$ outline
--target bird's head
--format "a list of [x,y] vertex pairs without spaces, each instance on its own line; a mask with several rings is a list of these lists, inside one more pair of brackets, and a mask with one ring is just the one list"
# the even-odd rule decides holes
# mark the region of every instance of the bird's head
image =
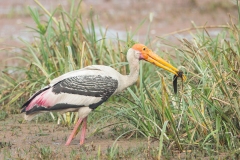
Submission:
[[135,52],[135,57],[139,59],[140,60],[144,60],[149,62],[155,65],[168,71],[172,73],[178,77],[179,76],[183,78],[184,81],[186,79],[185,75],[182,74],[182,71],[181,71],[170,64],[164,60],[156,54],[150,49],[145,46],[146,45],[140,44],[134,44],[132,47],[132,48]]

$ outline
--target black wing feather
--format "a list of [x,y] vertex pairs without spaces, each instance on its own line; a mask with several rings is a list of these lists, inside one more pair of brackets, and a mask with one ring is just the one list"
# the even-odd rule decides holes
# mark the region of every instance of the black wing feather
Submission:
[[78,76],[67,78],[59,82],[53,86],[53,91],[55,94],[64,93],[75,94],[87,96],[100,97],[108,97],[114,93],[118,86],[118,81],[114,79],[111,77],[102,76],[98,75],[99,76],[91,75],[87,75],[85,76]]
[[80,75],[82,76],[78,76],[67,78],[61,81],[54,85],[52,91],[56,94],[64,93],[82,95],[84,96],[101,97],[101,101],[95,104],[91,104],[89,107],[93,109],[94,109],[105,101],[115,92],[118,87],[118,81],[109,76],[93,75]]

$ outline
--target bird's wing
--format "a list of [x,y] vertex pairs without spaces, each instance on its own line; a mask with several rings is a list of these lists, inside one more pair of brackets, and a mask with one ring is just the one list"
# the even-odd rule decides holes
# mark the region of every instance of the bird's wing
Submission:
[[64,93],[80,95],[96,97],[101,97],[108,93],[109,92],[113,93],[116,89],[118,86],[118,81],[109,76],[93,75],[78,75],[80,76],[76,76],[68,78],[67,78],[59,82],[54,85],[52,91],[56,94]]
[[115,92],[118,87],[118,81],[110,76],[103,76],[98,74],[94,75],[93,74],[87,75],[80,75],[74,76],[70,76],[66,78],[59,81],[46,90],[37,95],[33,98],[31,100],[28,104],[24,109],[25,114],[32,114],[37,112],[55,110],[70,110],[72,111],[84,106],[88,106],[89,108],[94,109],[104,102]]

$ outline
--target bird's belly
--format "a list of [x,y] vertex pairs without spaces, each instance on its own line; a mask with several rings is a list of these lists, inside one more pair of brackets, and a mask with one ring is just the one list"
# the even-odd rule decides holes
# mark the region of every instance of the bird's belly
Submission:
[[80,109],[78,108],[65,108],[67,109],[63,109],[55,110],[61,114],[68,112],[76,112]]
[[[55,111],[62,113],[69,112],[77,112],[78,110],[78,114],[79,118],[83,118],[82,119],[86,117],[87,115],[88,117],[88,114],[93,110],[87,106],[79,106],[76,108],[71,108],[59,109]],[[67,108],[67,103],[66,106]]]
[[79,118],[86,118],[84,117],[88,116],[88,114],[93,110],[91,108],[87,107],[81,107],[78,112],[79,116]]

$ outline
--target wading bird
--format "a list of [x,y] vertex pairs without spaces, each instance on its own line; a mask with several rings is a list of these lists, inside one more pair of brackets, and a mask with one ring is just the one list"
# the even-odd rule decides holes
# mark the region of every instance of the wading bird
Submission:
[[87,117],[89,113],[95,109],[109,98],[109,97],[122,91],[136,82],[138,78],[139,74],[139,60],[145,60],[172,73],[176,76],[179,77],[179,76],[183,77],[182,72],[180,76],[180,71],[154,53],[143,44],[135,44],[128,50],[127,55],[127,59],[129,63],[130,69],[130,75],[123,75],[118,72],[114,69],[108,66],[98,65],[94,65],[88,66],[79,70],[72,71],[52,80],[49,85],[45,87],[31,96],[27,102],[22,106],[22,112],[26,113],[24,116],[26,120],[30,120],[39,113],[50,111],[71,112],[78,112],[79,118],[74,128],[65,145],[69,145],[73,138],[77,130],[82,122],[82,127],[80,139],[80,146],[84,143],[87,125]]

